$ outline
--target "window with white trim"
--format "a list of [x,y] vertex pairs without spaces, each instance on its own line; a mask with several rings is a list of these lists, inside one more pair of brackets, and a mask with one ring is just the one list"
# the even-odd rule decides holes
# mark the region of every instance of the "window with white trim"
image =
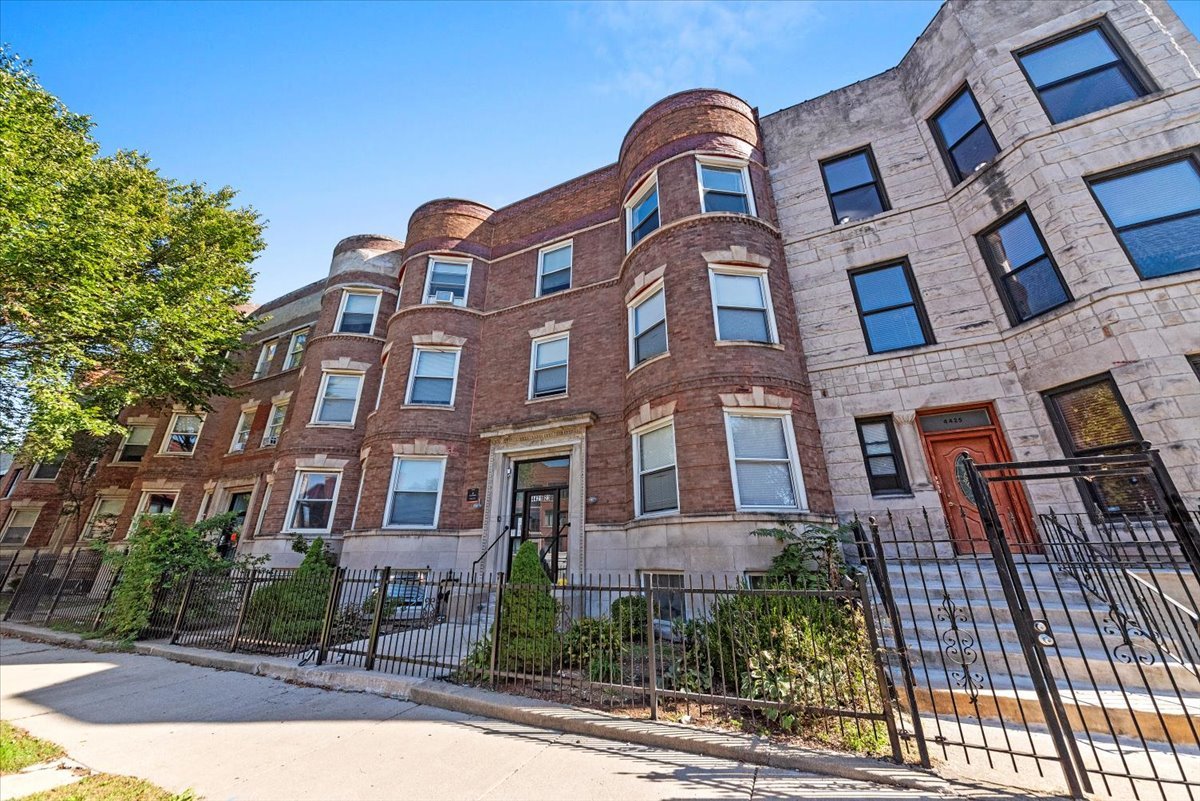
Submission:
[[803,509],[802,492],[799,480],[800,473],[790,415],[764,414],[750,414],[727,411],[725,417],[736,505],[738,509]]
[[278,340],[273,340],[262,345],[256,366],[253,373],[252,378],[257,379],[266,375],[275,356],[278,345]]
[[40,509],[13,509],[10,513],[2,534],[0,534],[0,544],[11,545],[24,545],[37,520]]
[[375,401],[374,409],[378,410],[381,404],[383,391],[387,373],[388,361],[388,354],[385,353],[382,358],[381,367],[381,373]]
[[755,214],[752,195],[749,190],[750,184],[749,173],[747,164],[721,159],[698,158],[697,161],[703,212],[731,212],[745,214]]
[[114,462],[133,463],[141,461],[146,453],[155,428],[149,425],[133,425],[128,427],[128,431],[117,451],[114,458]]
[[667,352],[668,346],[665,306],[665,289],[661,285],[641,300],[630,306],[629,315],[630,339],[630,364],[632,368],[653,357]]
[[24,468],[20,467],[17,467],[11,470],[10,477],[4,497],[8,498],[12,497],[16,487],[21,478]]
[[529,392],[530,399],[566,394],[568,383],[569,335],[560,335],[532,341],[532,347]]
[[655,175],[647,184],[626,206],[627,240],[627,249],[631,249],[644,238],[659,227],[660,223],[657,179]]
[[373,333],[381,295],[377,292],[370,292],[354,290],[344,290],[335,331],[339,333],[350,333],[369,334]]
[[288,530],[295,532],[310,533],[326,533],[331,530],[337,494],[341,473],[334,471],[297,471],[288,514]]
[[440,458],[396,457],[394,461],[388,503],[384,523],[385,527],[420,528],[435,528],[438,522],[446,459]]
[[470,277],[471,261],[460,261],[431,257],[428,264],[425,289],[425,304],[442,303],[451,304],[465,308]]
[[293,332],[290,339],[288,353],[283,368],[285,370],[289,370],[300,366],[303,358],[309,332],[309,329],[305,328]]
[[635,480],[635,511],[638,516],[678,511],[679,505],[673,420],[669,419],[635,433],[633,437]]
[[135,519],[145,515],[168,514],[174,510],[178,494],[177,492],[155,492],[147,491],[142,494]]
[[460,350],[454,349],[415,347],[406,398],[406,404],[423,405],[449,406],[453,405],[457,376]]
[[191,455],[195,451],[204,419],[202,415],[191,413],[175,413],[172,417],[167,433],[163,441],[160,453],[174,455]]
[[777,343],[777,337],[766,271],[724,267],[710,268],[710,280],[717,339],[724,341],[741,341],[765,343]]
[[99,537],[106,538],[112,535],[119,515],[123,509],[125,502],[125,497],[112,497],[98,496],[80,537],[84,540],[93,539]]
[[537,296],[544,296],[571,288],[573,259],[573,243],[569,241],[539,250],[538,260],[538,275]]
[[362,373],[336,372],[327,371],[323,373],[318,400],[314,413],[313,422],[319,424],[354,425],[363,377]]
[[280,437],[286,414],[288,404],[285,402],[273,404],[261,444],[265,447],[276,445]]
[[230,448],[230,453],[236,453],[245,451],[248,443],[254,416],[256,410],[243,410],[240,415],[238,421]]
[[28,480],[56,480],[65,457],[59,457],[52,461],[40,462],[34,464]]

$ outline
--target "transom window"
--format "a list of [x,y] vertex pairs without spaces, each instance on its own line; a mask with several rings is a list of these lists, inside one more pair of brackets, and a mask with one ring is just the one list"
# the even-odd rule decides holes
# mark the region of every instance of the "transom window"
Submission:
[[980,239],[982,250],[1010,320],[1014,325],[1067,303],[1071,298],[1063,280],[1028,209],[1021,208],[984,233]]
[[1193,155],[1168,162],[1133,170],[1110,178],[1090,180],[1090,186],[1108,221],[1115,231],[1130,260],[1142,278],[1152,278],[1200,269],[1200,166]]
[[875,496],[910,494],[910,487],[897,439],[892,418],[888,417],[857,420],[857,427],[871,494]]
[[931,125],[954,183],[958,183],[988,164],[1000,150],[969,87],[964,87],[933,118]]
[[456,349],[437,349],[416,347],[414,352],[406,403],[410,404],[425,405],[451,406],[453,402],[460,351]]
[[273,404],[263,437],[262,444],[265,447],[277,444],[281,433],[287,410],[287,403]]
[[470,263],[465,261],[451,261],[432,257],[429,262],[425,292],[426,303],[443,303],[465,307],[470,274]]
[[628,248],[631,249],[644,238],[659,227],[660,223],[658,195],[656,178],[653,178],[648,184],[626,207],[628,238]]
[[335,330],[340,333],[352,333],[369,334],[373,333],[377,311],[380,299],[379,293],[348,290],[344,292],[338,320]]
[[631,356],[631,368],[653,357],[667,352],[667,334],[665,310],[665,292],[662,286],[630,308]]
[[240,413],[233,440],[230,447],[230,453],[243,452],[246,448],[248,443],[254,416],[254,410],[246,411],[245,410]]
[[933,339],[907,261],[851,272],[852,287],[869,353],[878,353],[920,346],[931,343]]
[[793,436],[791,432],[791,417],[784,415],[752,415],[726,413],[727,434],[733,473],[736,504],[739,509],[746,508],[800,509],[799,471]]
[[269,371],[271,362],[273,361],[278,345],[278,341],[271,341],[262,345],[256,366],[252,376],[255,379],[263,377]]
[[718,340],[772,343],[777,341],[766,272],[761,270],[752,271],[730,268],[710,268],[710,278]]
[[101,497],[97,498],[91,514],[81,535],[81,539],[90,539],[109,536],[113,533],[117,519],[124,507],[125,499],[121,497]]
[[445,459],[421,459],[404,457],[394,459],[390,494],[384,524],[389,527],[428,528],[436,527],[438,519],[445,464]]
[[323,374],[320,393],[314,416],[314,422],[322,424],[354,424],[363,375],[359,373],[341,373],[327,372]]
[[635,434],[633,443],[635,460],[635,505],[637,516],[677,511],[679,507],[673,421],[669,421]]
[[1147,93],[1146,87],[1132,68],[1118,52],[1102,25],[1097,25],[1044,44],[1037,45],[1018,54],[1017,58],[1052,122],[1059,123],[1142,96]]
[[532,345],[531,370],[529,397],[534,398],[548,397],[567,393],[569,348],[569,336],[565,335],[533,341]]
[[197,414],[187,413],[175,413],[172,418],[161,452],[166,454],[185,455],[192,454],[195,450],[203,423],[203,417]]
[[571,288],[572,279],[573,243],[569,242],[541,250],[539,254],[537,295],[542,296]]
[[299,367],[302,361],[305,348],[309,332],[308,329],[302,329],[292,333],[289,343],[289,348],[283,369],[287,370]]
[[146,453],[155,428],[147,425],[134,425],[129,427],[127,435],[120,446],[116,455],[114,461],[131,463],[141,461]]
[[299,471],[296,476],[288,522],[291,531],[323,533],[331,530],[340,472]]
[[698,161],[698,165],[702,202],[702,211],[707,212],[730,212],[746,214],[754,214],[753,201],[748,188],[750,185],[747,165],[741,164],[731,164],[720,161],[707,161],[702,159]]
[[39,462],[35,464],[29,477],[30,480],[52,480],[56,479],[64,461],[63,457],[59,457],[51,461]]
[[0,537],[0,543],[11,545],[23,545],[26,541],[36,523],[40,509],[14,509],[10,513],[4,527],[3,533]]
[[872,150],[868,147],[852,153],[820,162],[822,174],[835,223],[840,224],[868,218],[890,209],[874,160]]

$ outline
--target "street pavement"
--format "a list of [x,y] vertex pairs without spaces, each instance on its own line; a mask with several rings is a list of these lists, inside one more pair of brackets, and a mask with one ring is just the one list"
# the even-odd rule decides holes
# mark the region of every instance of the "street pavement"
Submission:
[[453,801],[457,799],[618,799],[626,801],[645,799],[933,799],[941,796],[572,735],[462,714],[367,694],[336,692],[292,685],[272,679],[182,664],[159,658],[126,653],[98,653],[0,637],[0,717],[63,746],[69,755],[94,771],[140,776],[178,793],[188,788],[207,801],[385,799]]

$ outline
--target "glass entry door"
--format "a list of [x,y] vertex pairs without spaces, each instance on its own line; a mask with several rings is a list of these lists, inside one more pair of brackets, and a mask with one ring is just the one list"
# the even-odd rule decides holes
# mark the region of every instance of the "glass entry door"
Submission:
[[511,575],[513,555],[525,540],[535,540],[544,568],[553,582],[566,575],[568,563],[569,503],[569,456],[516,464],[517,474],[513,498],[510,548],[507,561],[506,574]]

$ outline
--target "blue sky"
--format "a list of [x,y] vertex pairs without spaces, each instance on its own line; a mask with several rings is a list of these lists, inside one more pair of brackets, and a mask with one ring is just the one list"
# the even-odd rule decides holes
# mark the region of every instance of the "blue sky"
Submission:
[[[76,111],[92,115],[104,149],[138,149],[170,177],[233,187],[268,220],[267,249],[257,262],[259,302],[324,276],[334,242],[353,233],[380,233],[402,238],[410,211],[429,198],[461,196],[498,207],[615,160],[620,140],[636,115],[656,99],[680,89],[713,85],[744,97],[765,114],[893,67],[938,9],[936,0],[874,2],[670,3],[188,3],[28,2],[5,0],[0,5],[0,38],[32,61],[43,84]],[[1200,29],[1200,1],[1186,0],[1173,5],[1193,30]]]

